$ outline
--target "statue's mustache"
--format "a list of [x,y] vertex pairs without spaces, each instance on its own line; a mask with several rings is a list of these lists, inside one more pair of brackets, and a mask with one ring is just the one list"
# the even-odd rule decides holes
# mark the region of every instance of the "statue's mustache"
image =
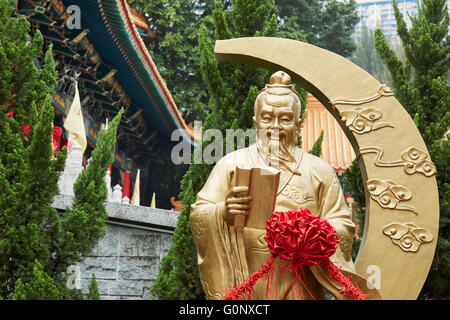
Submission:
[[263,130],[262,133],[262,137],[266,136],[266,137],[270,139],[274,139],[278,140],[283,138],[287,138],[288,136],[287,132],[283,131],[285,130],[275,129],[270,129],[266,130]]

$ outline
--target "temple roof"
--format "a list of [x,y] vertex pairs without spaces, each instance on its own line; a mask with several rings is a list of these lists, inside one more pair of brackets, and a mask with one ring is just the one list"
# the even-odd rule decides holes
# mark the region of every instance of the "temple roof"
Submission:
[[130,11],[131,15],[131,19],[133,23],[136,27],[140,34],[145,36],[149,35],[150,30],[145,17],[142,13],[136,10],[131,9]]
[[305,151],[309,151],[319,137],[322,129],[324,132],[324,137],[322,145],[322,149],[321,158],[332,165],[335,170],[339,172],[344,170],[349,166],[356,157],[353,149],[348,139],[336,120],[316,98],[310,94],[308,94],[306,109],[306,118],[303,125],[301,134],[302,138],[302,149]]
[[[185,138],[193,145],[199,140],[199,134],[186,125],[169,91],[159,73],[141,37],[142,32],[149,31],[144,17],[131,12],[125,0],[18,0],[17,13],[27,15],[31,23],[41,31],[45,39],[53,43],[53,49],[58,58],[58,63],[81,71],[79,82],[81,95],[87,95],[96,102],[96,109],[90,109],[95,113],[105,112],[110,116],[116,114],[122,105],[126,108],[120,127],[144,150],[146,145],[151,145],[155,135],[160,136],[166,141],[175,129],[183,129]],[[69,5],[79,6],[81,15],[81,29],[69,29],[66,23],[71,14],[66,11]]]

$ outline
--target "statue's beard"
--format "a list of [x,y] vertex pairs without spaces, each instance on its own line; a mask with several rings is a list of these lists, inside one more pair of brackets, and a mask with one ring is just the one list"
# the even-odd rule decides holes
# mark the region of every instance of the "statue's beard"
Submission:
[[257,147],[259,153],[266,165],[273,167],[287,170],[294,173],[299,174],[295,168],[295,162],[294,153],[296,144],[293,142],[296,140],[291,137],[283,130],[261,130],[258,132]]

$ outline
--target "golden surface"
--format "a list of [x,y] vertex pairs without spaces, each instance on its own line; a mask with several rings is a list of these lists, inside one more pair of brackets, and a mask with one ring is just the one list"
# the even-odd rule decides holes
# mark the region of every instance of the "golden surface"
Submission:
[[[286,39],[257,37],[217,41],[215,49],[216,58],[221,61],[253,64],[273,71],[283,70],[292,76],[293,81],[305,88],[320,101],[340,124],[352,144],[360,163],[364,180],[377,182],[367,185],[366,200],[367,213],[363,241],[355,263],[357,273],[368,280],[375,279],[382,299],[416,299],[430,269],[435,250],[438,232],[439,212],[438,193],[433,163],[430,164],[428,151],[419,132],[410,116],[393,95],[391,90],[380,83],[368,73],[341,56],[320,48],[302,42]],[[225,179],[223,175],[235,164],[225,159],[217,164],[222,168],[217,179]],[[212,204],[205,204],[194,215],[201,213],[209,218]],[[249,158],[244,151],[237,151],[243,153],[236,160]],[[216,243],[208,243],[210,250],[215,250]],[[219,274],[219,269],[208,271],[212,274]],[[224,190],[219,190],[215,200],[220,200],[218,196]],[[210,178],[217,182],[214,172]],[[198,201],[205,201],[200,193]],[[367,151],[377,150],[379,154]]]

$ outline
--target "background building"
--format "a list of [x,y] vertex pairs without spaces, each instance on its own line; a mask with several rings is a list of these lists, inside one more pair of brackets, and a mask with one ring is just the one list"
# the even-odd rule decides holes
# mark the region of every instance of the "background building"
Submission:
[[[365,27],[370,30],[374,30],[378,27],[380,27],[385,35],[391,46],[395,46],[401,43],[397,35],[397,27],[392,4],[392,0],[356,0],[357,9],[360,21],[355,27],[355,31],[352,37],[356,40],[361,34],[361,30]],[[419,0],[396,0],[398,7],[403,15],[404,19],[409,27],[411,26],[411,21],[408,14],[417,15],[417,1],[422,2]],[[447,0],[447,5],[450,9],[450,0]]]

